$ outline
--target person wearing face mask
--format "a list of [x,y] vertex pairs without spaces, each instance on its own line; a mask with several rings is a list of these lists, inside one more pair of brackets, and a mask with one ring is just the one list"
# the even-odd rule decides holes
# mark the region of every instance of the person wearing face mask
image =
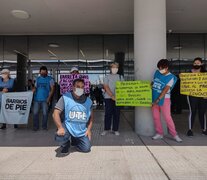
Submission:
[[[202,133],[203,135],[207,135],[206,124],[206,116],[205,116],[207,100],[205,98],[201,97],[199,97],[187,96],[187,100],[189,107],[189,129],[187,132],[187,136],[193,137],[193,131],[192,131],[194,123],[197,110],[198,110],[199,119],[201,128],[202,129]],[[202,59],[199,57],[198,57],[194,59],[193,64],[193,68],[191,69],[191,73],[200,73],[205,72],[205,69],[203,65]]]
[[79,72],[78,67],[72,67],[70,73],[71,74],[79,74]]
[[[73,85],[72,92],[68,92],[63,95],[58,101],[56,105],[54,110],[53,117],[55,123],[57,127],[57,131],[55,136],[55,140],[61,143],[61,154],[68,154],[69,152],[69,148],[71,144],[75,146],[76,146],[77,150],[81,152],[89,152],[91,149],[91,131],[93,120],[92,102],[90,98],[85,96],[84,91],[84,80],[82,79],[76,79],[73,81]],[[61,122],[61,117],[60,117],[62,112],[64,112],[64,122]]]
[[[0,86],[0,110],[1,108],[1,98],[3,97],[1,97],[3,93],[12,92],[14,87],[14,78],[13,80],[10,76],[10,71],[8,69],[4,69],[1,71]],[[4,130],[2,129],[6,129],[6,124],[2,124],[2,127],[1,125],[0,129]],[[17,126],[15,125],[14,127],[16,128]]]
[[[104,97],[105,99],[105,108],[104,127],[104,131],[100,134],[103,136],[107,134],[107,133],[111,131],[111,125],[112,127],[112,131],[115,135],[119,135],[120,134],[118,130],[119,128],[120,111],[120,107],[116,106],[116,98],[115,91],[116,81],[122,81],[124,80],[122,76],[118,74],[117,74],[119,66],[119,64],[115,62],[110,65],[111,74],[107,75],[104,79],[104,86],[103,84],[105,91]],[[113,124],[112,121],[112,116],[113,118]]]
[[157,63],[157,68],[159,69],[155,72],[152,84],[152,102],[153,100],[152,106],[152,110],[153,118],[155,126],[156,134],[151,138],[155,140],[164,138],[163,137],[163,131],[161,122],[160,117],[160,112],[161,112],[165,120],[170,133],[177,142],[182,142],[182,140],[177,134],[175,127],[175,125],[171,116],[171,112],[170,107],[171,109],[170,96],[170,92],[175,84],[177,79],[174,75],[169,72],[169,61],[166,59],[162,59]]
[[39,129],[39,110],[41,107],[43,115],[42,124],[42,128],[43,130],[47,130],[48,112],[48,106],[54,93],[54,81],[51,76],[48,76],[47,66],[41,66],[40,69],[39,74],[40,72],[40,76],[36,79],[35,86],[33,89],[34,95],[33,114],[33,130],[36,131]]

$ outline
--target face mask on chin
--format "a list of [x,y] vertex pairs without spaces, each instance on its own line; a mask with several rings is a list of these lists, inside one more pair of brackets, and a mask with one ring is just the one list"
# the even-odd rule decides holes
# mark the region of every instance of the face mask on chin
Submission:
[[112,68],[111,70],[112,74],[117,74],[118,70],[118,68]]
[[83,95],[84,91],[84,89],[80,88],[76,88],[74,92],[77,96],[79,96]]

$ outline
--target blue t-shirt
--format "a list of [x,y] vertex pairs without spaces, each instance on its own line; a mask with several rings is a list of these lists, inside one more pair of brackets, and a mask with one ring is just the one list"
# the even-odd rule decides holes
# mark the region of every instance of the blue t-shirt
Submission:
[[[8,81],[4,82],[2,78],[0,78],[0,91],[1,91],[4,89],[4,88],[8,89],[8,93],[9,92],[13,91],[14,81],[15,80],[11,78],[10,77]],[[2,96],[2,92],[1,92],[0,93],[0,109],[1,107],[1,102]]]
[[39,76],[36,80],[36,90],[34,96],[34,100],[37,101],[46,101],[49,95],[51,87],[50,89],[50,86],[54,84],[55,83],[51,83],[51,81],[54,82],[51,76],[47,76],[45,77]]
[[65,123],[66,127],[70,133],[73,137],[80,137],[84,136],[87,130],[87,124],[89,120],[91,113],[91,111],[92,101],[87,97],[85,102],[83,103],[79,103],[74,100],[71,93],[67,93],[63,95],[63,96],[65,108]]
[[0,91],[1,91],[5,88],[7,88],[9,92],[11,92],[13,88],[14,84],[14,79],[10,78],[9,79],[8,81],[4,82],[2,78],[0,78]]
[[[177,80],[177,77],[174,75],[170,73],[169,73],[166,75],[161,74],[158,70],[157,70],[154,75],[152,90],[152,101],[154,102],[159,96],[168,83],[173,77],[174,80],[174,84],[170,87],[170,91],[166,93],[170,93],[170,92],[173,88]],[[161,106],[163,105],[164,101],[164,97],[159,101],[158,105]]]

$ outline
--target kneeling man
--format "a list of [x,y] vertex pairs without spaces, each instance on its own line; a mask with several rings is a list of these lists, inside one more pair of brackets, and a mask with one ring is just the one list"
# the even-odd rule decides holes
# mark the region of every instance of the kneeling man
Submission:
[[[73,88],[72,92],[67,93],[62,96],[57,103],[53,114],[53,118],[57,128],[56,136],[55,137],[56,141],[60,142],[62,148],[61,153],[64,154],[68,154],[69,150],[70,144],[76,146],[77,150],[81,152],[90,152],[91,146],[91,131],[93,120],[92,103],[91,99],[85,96],[84,93],[84,80],[82,79],[75,79],[73,82]],[[64,110],[64,120],[65,121],[61,122],[61,114]]]

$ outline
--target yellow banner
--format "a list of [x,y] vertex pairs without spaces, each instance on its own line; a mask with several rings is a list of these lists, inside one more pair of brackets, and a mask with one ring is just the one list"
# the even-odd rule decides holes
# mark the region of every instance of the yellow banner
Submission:
[[181,73],[180,76],[181,83],[180,86],[180,93],[184,95],[187,95],[197,97],[207,97],[207,73]]
[[150,107],[152,103],[152,92],[151,88],[150,81],[120,81],[116,82],[116,105],[119,106],[145,106]]

